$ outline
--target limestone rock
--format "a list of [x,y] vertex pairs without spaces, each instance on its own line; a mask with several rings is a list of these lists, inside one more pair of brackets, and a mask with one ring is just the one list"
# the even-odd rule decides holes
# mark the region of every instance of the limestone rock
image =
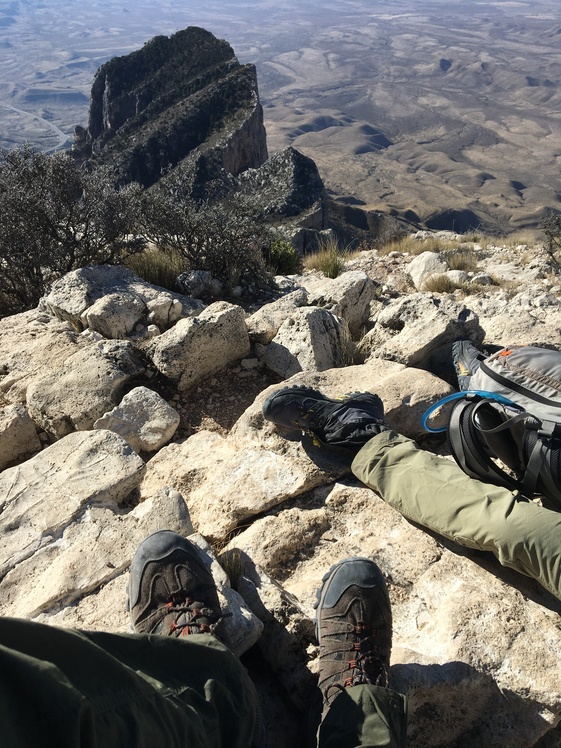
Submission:
[[43,376],[52,368],[59,368],[67,357],[89,344],[70,324],[63,322],[37,310],[32,310],[24,313],[0,319],[0,394],[10,402],[25,402],[27,388],[32,381]]
[[[141,487],[141,496],[151,496],[163,485],[172,486],[185,496],[195,528],[209,538],[222,539],[241,522],[309,489],[325,482],[326,476],[322,469],[329,469],[329,475],[342,475],[349,471],[348,461],[343,458],[319,457],[315,463],[310,461],[295,442],[284,445],[281,437],[265,426],[264,432],[255,436],[255,443],[237,438],[224,439],[214,432],[199,431],[181,444],[171,444],[161,450],[147,465],[147,473]],[[276,444],[280,453],[271,450],[271,444]]]
[[[196,529],[212,539],[222,539],[237,526],[252,517],[349,472],[351,462],[345,457],[314,446],[309,437],[302,438],[298,432],[281,434],[270,422],[264,420],[261,411],[263,401],[276,388],[269,388],[262,393],[238,421],[226,439],[213,432],[200,431],[181,444],[169,444],[150,460],[140,494],[149,497],[163,485],[170,485],[184,495]],[[317,388],[333,398],[352,390],[377,391],[386,403],[387,422],[398,431],[414,436],[422,433],[421,417],[428,406],[451,391],[450,386],[427,372],[409,369],[392,362],[377,360],[364,365],[316,373],[306,372],[292,378],[287,384],[306,384]],[[441,421],[435,418],[434,425],[441,425]]]
[[193,387],[204,378],[247,356],[250,348],[244,313],[241,307],[224,302],[216,302],[203,311],[198,317],[181,321],[170,330],[154,339],[148,346],[148,352],[158,370],[177,384],[180,390],[186,390]]
[[[40,548],[30,557],[19,563],[2,581],[1,614],[30,617],[59,625],[72,626],[85,611],[67,610],[70,604],[79,608],[89,596],[102,594],[101,588],[114,580],[120,580],[111,591],[112,602],[119,611],[126,611],[125,573],[140,542],[151,533],[161,529],[170,529],[185,535],[192,531],[187,511],[181,496],[177,493],[161,492],[158,496],[127,514],[117,513],[110,507],[84,506],[82,514],[62,529],[59,539]],[[125,630],[131,625],[126,624],[128,614],[118,618],[120,629]],[[37,588],[31,587],[24,581],[32,577],[38,580]]]
[[[236,185],[238,194],[246,205],[250,204],[260,217],[265,216],[272,223],[282,223],[283,230],[288,233],[298,232],[300,227],[320,231],[327,228],[327,215],[325,189],[317,167],[313,160],[293,147],[289,146],[273,154],[259,169],[249,169],[240,175]],[[300,242],[300,252],[307,248],[305,242]]]
[[247,318],[246,322],[247,324],[249,335],[251,341],[263,345],[269,344],[274,338],[283,322],[293,313],[296,308],[307,306],[308,299],[308,295],[305,289],[298,289],[283,296],[278,300],[263,306],[256,312]]
[[69,321],[76,330],[92,329],[109,338],[121,338],[130,336],[138,324],[154,324],[161,330],[167,329],[180,319],[198,314],[205,306],[202,302],[147,283],[125,267],[105,266],[84,267],[68,273],[54,283],[48,295],[41,300],[39,308],[60,319]]
[[547,296],[547,303],[543,305],[544,297],[538,293],[521,292],[512,297],[501,291],[488,297],[469,297],[464,301],[478,315],[481,326],[485,332],[485,343],[502,346],[511,345],[530,345],[561,348],[561,299]]
[[41,443],[37,435],[35,424],[29,416],[24,406],[17,404],[13,404],[0,409],[0,471],[13,464],[24,460],[41,450]]
[[440,297],[432,294],[416,293],[392,301],[376,316],[374,328],[364,337],[359,346],[360,353],[367,359],[373,356],[394,360],[409,366],[420,366],[434,372],[446,375],[451,368],[451,345],[457,338],[470,338],[476,346],[483,340],[484,332],[480,324],[477,314],[464,303],[458,302],[446,296]]
[[59,439],[75,430],[91,429],[95,421],[119,402],[124,387],[131,379],[144,371],[144,367],[129,341],[103,341],[91,345],[68,357],[57,369],[53,369],[40,379],[35,380],[28,388],[27,403],[29,413],[35,422]]
[[100,431],[72,433],[22,464],[5,470],[0,476],[0,577],[15,565],[28,557],[44,546],[52,544],[68,524],[83,513],[85,507],[91,504],[117,506],[126,499],[139,484],[145,469],[145,463],[120,436],[108,431]]
[[442,256],[436,252],[425,251],[415,257],[408,265],[407,271],[414,285],[417,290],[423,290],[423,282],[432,275],[437,275],[445,273],[448,269],[448,265]]
[[223,615],[221,636],[233,652],[239,657],[259,640],[263,630],[263,624],[259,617],[254,613],[237,591],[232,588],[230,579],[212,551],[207,541],[199,534],[190,535],[189,540],[196,544],[203,552],[203,557],[215,581]]
[[128,293],[110,293],[96,300],[83,314],[81,318],[89,329],[96,331],[107,338],[118,339],[125,338],[131,334],[146,312],[146,306],[140,298]]
[[316,680],[307,667],[309,658],[308,651],[315,641],[314,627],[312,622],[302,609],[297,599],[286,591],[248,556],[235,547],[233,542],[234,547],[222,554],[220,559],[239,559],[241,573],[237,580],[237,587],[245,602],[263,624],[263,631],[257,643],[259,649],[264,659],[281,682],[294,705],[304,713],[308,712],[310,701],[315,694]]
[[305,276],[302,282],[304,287],[308,292],[308,304],[320,306],[327,309],[336,315],[346,320],[353,339],[360,338],[368,321],[370,312],[370,303],[379,296],[380,284],[371,279],[364,271],[355,270],[344,272],[335,279],[319,278],[313,275]]
[[93,425],[95,429],[108,429],[121,435],[137,452],[158,450],[171,440],[180,422],[180,415],[162,397],[152,390],[145,387],[137,387],[125,395],[118,406],[95,421]]
[[326,310],[318,308],[304,308],[295,310],[283,323],[274,339],[267,347],[263,359],[266,366],[283,378],[288,378],[300,371],[321,371],[345,365],[352,357],[352,347],[346,322]]

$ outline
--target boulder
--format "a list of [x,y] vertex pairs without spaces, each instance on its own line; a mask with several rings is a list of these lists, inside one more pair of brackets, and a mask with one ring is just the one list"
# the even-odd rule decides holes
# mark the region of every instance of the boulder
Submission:
[[436,252],[425,251],[418,255],[411,261],[407,267],[407,272],[417,290],[423,291],[423,282],[432,275],[439,275],[447,272],[448,266],[443,256]]
[[[265,398],[277,389],[278,385],[263,391],[238,421],[226,439],[214,432],[200,431],[180,444],[169,444],[149,461],[140,496],[148,497],[165,485],[172,486],[184,495],[196,529],[208,537],[221,541],[235,528],[252,517],[279,505],[350,471],[350,462],[347,457],[313,445],[309,437],[302,438],[299,432],[280,433],[274,425],[263,419],[261,409]],[[350,391],[377,391],[385,402],[388,423],[397,430],[412,436],[422,434],[421,417],[428,406],[452,391],[449,385],[426,372],[407,368],[391,362],[377,360],[364,365],[331,370],[314,374],[306,372],[292,378],[287,385],[305,384],[318,388],[330,397],[338,397]],[[434,425],[443,425],[436,417]]]
[[60,319],[69,321],[76,330],[92,329],[109,338],[121,338],[129,336],[138,325],[154,324],[161,330],[167,329],[180,319],[198,314],[205,306],[201,301],[177,294],[146,282],[126,268],[102,265],[85,267],[72,271],[54,283],[49,293],[41,300],[39,308]]
[[138,297],[130,293],[124,292],[120,293],[109,293],[98,299],[89,307],[85,311],[80,318],[86,323],[86,327],[99,333],[107,338],[116,339],[122,339],[130,335],[147,311],[145,303]]
[[99,341],[70,356],[57,369],[52,369],[41,378],[36,380],[27,389],[27,404],[29,413],[35,422],[47,431],[60,438],[76,430],[91,429],[95,421],[120,401],[125,385],[145,370],[131,343],[127,341]]
[[361,338],[370,315],[370,303],[380,295],[381,284],[373,280],[364,271],[354,270],[345,272],[334,279],[309,275],[303,278],[302,284],[308,293],[308,304],[319,306],[346,320],[353,339]]
[[551,294],[544,294],[543,289],[529,289],[512,296],[500,291],[490,296],[470,296],[464,300],[479,318],[481,326],[485,333],[485,343],[499,346],[516,345],[530,345],[561,348],[561,300]]
[[36,428],[25,407],[19,404],[13,404],[0,409],[0,471],[11,465],[24,460],[41,450],[41,443],[37,435]]
[[438,296],[426,293],[416,293],[393,300],[376,315],[374,328],[364,337],[359,346],[359,352],[366,361],[372,357],[386,358],[406,365],[425,368],[440,376],[452,376],[451,344],[459,338],[469,338],[478,346],[485,335],[477,314],[467,305],[447,296]]
[[25,402],[27,388],[32,381],[45,376],[45,372],[53,368],[58,369],[67,357],[89,345],[89,341],[78,333],[68,322],[62,322],[36,309],[24,313],[0,319],[0,394],[10,402]]
[[149,452],[158,450],[171,440],[180,422],[180,415],[162,397],[152,390],[145,387],[137,387],[125,395],[118,406],[105,414],[94,422],[93,429],[108,429],[119,434],[138,452],[145,451]]
[[247,318],[246,322],[248,329],[250,340],[255,343],[266,345],[272,341],[282,324],[297,308],[306,306],[308,301],[308,295],[305,289],[300,288],[283,296],[279,299],[263,306],[256,312]]
[[[91,505],[118,507],[139,484],[145,469],[145,463],[120,436],[108,430],[72,433],[22,464],[5,470],[0,476],[0,578],[8,571],[43,547],[55,544],[66,527],[78,517]],[[21,583],[29,591],[36,586]]]
[[352,360],[352,345],[347,325],[345,321],[324,309],[309,307],[294,311],[281,325],[273,341],[267,346],[263,359],[266,366],[280,376],[286,379],[300,371],[320,371],[343,366]]
[[[31,595],[14,598],[13,602],[23,606],[29,605],[26,615],[39,622],[70,628],[82,628],[115,632],[132,632],[127,605],[128,566],[140,542],[150,534],[159,530],[172,530],[186,537],[194,532],[184,500],[178,492],[165,487],[155,495],[127,513],[120,511],[116,513],[109,507],[89,507],[65,529],[58,543],[45,548],[45,555],[30,559],[30,566],[17,567],[6,579],[6,583],[15,584],[27,573],[44,577],[46,590],[39,599],[41,612],[31,616],[30,611],[37,610],[36,600]],[[48,567],[42,562],[53,561],[58,573],[57,578],[49,578]]]
[[197,317],[180,321],[170,330],[154,339],[148,344],[147,351],[157,369],[168,378],[177,383],[178,388],[184,391],[192,388],[204,378],[226,367],[235,361],[247,357],[250,347],[244,312],[241,307],[221,301],[213,303]]

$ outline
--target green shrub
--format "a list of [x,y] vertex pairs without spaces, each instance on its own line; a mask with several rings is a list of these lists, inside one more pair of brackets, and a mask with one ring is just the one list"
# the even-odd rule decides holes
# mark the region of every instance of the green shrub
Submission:
[[265,248],[264,253],[265,260],[267,267],[272,273],[280,275],[291,275],[300,273],[302,269],[302,260],[296,249],[290,242],[280,239],[273,239],[269,245]]
[[144,199],[142,227],[145,235],[153,244],[165,252],[177,252],[182,256],[189,270],[206,270],[223,282],[227,289],[231,289],[243,280],[261,283],[269,282],[269,274],[265,266],[264,251],[271,241],[269,231],[263,223],[255,220],[241,210],[227,210],[222,206],[198,203],[183,197],[179,188],[173,194],[159,190],[146,193]]
[[544,217],[542,224],[542,228],[545,235],[545,248],[549,258],[552,267],[555,273],[561,273],[561,214],[551,211]]

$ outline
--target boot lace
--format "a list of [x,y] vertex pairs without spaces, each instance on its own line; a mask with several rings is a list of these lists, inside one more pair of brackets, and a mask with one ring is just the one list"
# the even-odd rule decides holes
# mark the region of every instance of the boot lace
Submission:
[[220,611],[206,606],[200,602],[188,597],[184,597],[180,595],[173,595],[167,603],[162,608],[166,615],[175,615],[174,619],[169,625],[169,635],[177,637],[201,633],[214,634],[217,627],[224,618],[233,615],[230,613],[222,615]]

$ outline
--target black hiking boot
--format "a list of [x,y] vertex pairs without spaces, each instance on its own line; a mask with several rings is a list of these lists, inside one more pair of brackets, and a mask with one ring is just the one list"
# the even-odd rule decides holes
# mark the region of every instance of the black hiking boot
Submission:
[[270,395],[265,401],[262,408],[264,418],[282,427],[297,429],[310,433],[320,442],[328,446],[356,452],[374,436],[385,430],[383,403],[377,395],[370,393],[355,393],[339,400],[330,399],[317,390],[302,385],[284,388]]
[[452,345],[452,357],[458,381],[458,389],[461,391],[466,391],[470,389],[470,380],[479,368],[486,355],[477,348],[469,339],[455,341]]
[[319,685],[324,705],[322,720],[337,695],[347,687],[365,684],[387,687],[392,637],[392,618],[390,602],[384,578],[378,566],[367,558],[351,557],[333,566],[323,578],[323,584],[318,593],[316,624],[316,634],[319,644]]
[[172,531],[159,531],[149,536],[140,544],[131,563],[128,592],[128,606],[134,631],[138,633],[152,633],[178,637],[200,633],[214,634],[221,619],[220,605],[214,580],[197,547],[186,539]]

